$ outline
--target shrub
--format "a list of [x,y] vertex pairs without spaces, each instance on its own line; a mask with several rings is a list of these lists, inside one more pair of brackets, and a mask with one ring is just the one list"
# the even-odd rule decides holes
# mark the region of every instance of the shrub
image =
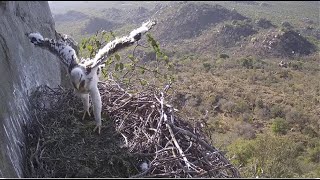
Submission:
[[255,105],[259,108],[263,108],[264,107],[263,102],[264,101],[260,98],[257,98],[255,101]]
[[240,61],[241,66],[242,66],[248,69],[264,69],[267,64],[267,63],[260,59],[256,59],[251,57],[244,57],[246,58],[241,58]]
[[241,59],[241,65],[246,68],[249,69],[253,69],[253,59],[248,57],[246,58]]
[[303,63],[301,62],[292,62],[289,66],[290,68],[291,66],[293,70],[302,70],[303,66]]
[[247,102],[243,100],[239,100],[237,103],[235,108],[236,112],[241,113],[242,113],[246,112],[250,110],[250,107]]
[[250,124],[246,122],[240,122],[235,125],[235,127],[237,134],[241,136],[245,139],[254,139],[256,136],[256,134],[253,126]]
[[283,108],[277,105],[273,105],[270,110],[271,112],[271,118],[275,118],[277,117],[284,118],[285,116],[285,112],[284,114]]
[[291,71],[285,70],[279,72],[279,77],[285,79],[290,79],[294,76],[289,72]]
[[305,127],[304,128],[302,132],[304,134],[309,136],[310,137],[317,137],[318,135],[316,131],[311,127],[309,125]]
[[300,109],[296,109],[292,108],[290,111],[285,114],[285,117],[288,123],[292,123],[297,124],[300,128],[301,129],[305,126],[306,120],[306,118],[302,110]]
[[225,103],[221,104],[221,108],[223,111],[231,114],[235,112],[236,108],[236,103],[235,103],[232,101],[226,101]]
[[309,155],[309,161],[315,163],[320,163],[320,144],[319,142],[317,146],[313,148],[308,151]]
[[220,54],[220,56],[219,57],[223,59],[226,59],[230,57],[226,54]]
[[266,107],[264,107],[260,109],[256,109],[256,113],[255,113],[258,117],[260,119],[265,120],[269,120],[270,118],[270,110]]
[[290,137],[284,136],[273,136],[269,134],[258,134],[256,139],[250,140],[246,140],[240,139],[235,141],[227,147],[227,155],[234,158],[231,160],[233,164],[241,166],[240,171],[242,177],[248,177],[250,178],[258,176],[261,178],[290,178],[300,176],[302,172],[300,167],[298,163],[297,157],[301,154],[301,145],[293,141]]
[[288,129],[288,123],[283,119],[278,117],[274,119],[271,128],[272,126],[272,131],[277,134],[286,134],[286,133]]
[[228,153],[230,156],[234,156],[235,158],[232,160],[235,165],[239,165],[246,166],[252,157],[254,153],[254,149],[253,142],[251,141],[246,140],[242,139],[235,140],[232,144],[227,147]]
[[203,63],[203,67],[204,67],[206,72],[208,72],[211,68],[211,64],[209,63]]

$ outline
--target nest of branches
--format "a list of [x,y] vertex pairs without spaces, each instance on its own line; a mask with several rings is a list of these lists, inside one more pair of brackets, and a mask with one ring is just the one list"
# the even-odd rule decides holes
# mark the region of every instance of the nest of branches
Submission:
[[35,121],[29,131],[27,140],[29,148],[27,155],[26,169],[28,177],[171,177],[236,178],[240,177],[238,170],[215,148],[208,143],[204,134],[199,128],[192,127],[188,122],[184,121],[175,109],[164,100],[168,98],[166,93],[155,88],[149,88],[137,93],[129,93],[112,80],[100,82],[99,87],[103,104],[103,124],[100,136],[92,131],[95,125],[93,117],[88,117],[83,121],[81,121],[83,109],[80,99],[73,95],[73,90],[60,88],[52,89],[46,86],[41,86],[31,95]]

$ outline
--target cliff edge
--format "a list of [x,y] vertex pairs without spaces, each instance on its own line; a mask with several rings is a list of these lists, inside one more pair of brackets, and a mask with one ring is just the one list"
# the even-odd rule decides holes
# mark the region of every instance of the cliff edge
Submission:
[[38,31],[46,37],[54,38],[55,34],[55,27],[49,6],[48,1],[0,1],[0,75],[0,142],[1,146],[0,151],[0,177],[24,177],[22,160],[24,157],[25,144],[24,139],[23,126],[29,124],[30,117],[31,113],[29,109],[28,94],[36,87],[42,84],[46,84],[50,86],[56,86],[60,84],[62,71],[59,60],[49,52],[35,47],[28,39],[25,34]]

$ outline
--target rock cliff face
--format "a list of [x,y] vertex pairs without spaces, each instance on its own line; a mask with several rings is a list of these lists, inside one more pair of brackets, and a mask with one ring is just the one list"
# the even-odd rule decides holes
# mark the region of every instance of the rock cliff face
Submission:
[[55,34],[54,23],[49,6],[47,1],[40,2],[32,1],[0,1],[0,177],[24,177],[23,166],[23,161],[25,149],[23,126],[28,124],[30,120],[29,116],[31,113],[29,107],[28,96],[33,89],[39,85],[44,84],[54,87],[61,83],[61,68],[58,58],[47,51],[35,47],[29,41],[25,33],[35,32],[37,31],[46,37],[55,38]]

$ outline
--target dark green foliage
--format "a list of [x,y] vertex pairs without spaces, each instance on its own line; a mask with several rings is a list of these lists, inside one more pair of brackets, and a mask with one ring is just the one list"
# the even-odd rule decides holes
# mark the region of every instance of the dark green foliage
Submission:
[[256,139],[252,140],[238,140],[228,147],[228,152],[229,156],[234,156],[233,163],[237,164],[242,166],[241,171],[242,176],[249,177],[272,178],[287,178],[294,177],[302,172],[298,164],[297,158],[301,153],[302,146],[298,143],[296,143],[288,137],[273,136],[266,134],[259,134]]
[[320,163],[320,143],[317,143],[315,147],[310,149],[308,153],[309,153],[309,161],[315,163]]
[[276,134],[286,134],[288,129],[288,123],[283,119],[278,117],[274,119],[272,123],[272,127],[271,125],[272,131]]
[[249,57],[247,58],[245,58],[241,59],[241,65],[246,68],[249,69],[253,69],[253,59]]
[[264,18],[261,18],[256,22],[259,27],[266,29],[273,27],[276,27],[271,23],[272,22]]
[[230,57],[226,54],[220,54],[219,57],[221,57],[219,58],[226,59]]
[[94,56],[98,51],[101,48],[112,39],[110,37],[111,35],[105,31],[100,31],[102,32],[97,31],[93,36],[87,38],[83,38],[80,44],[80,56],[86,58],[93,58]]
[[[151,36],[151,34],[146,35],[149,47],[148,52],[156,53],[156,66],[152,66],[151,64],[141,64],[141,59],[134,56],[135,50],[138,46],[138,45],[134,48],[133,53],[128,54],[127,58],[123,58],[117,53],[111,55],[105,63],[105,67],[102,71],[105,77],[106,77],[108,71],[112,73],[113,77],[121,81],[125,84],[129,86],[135,86],[139,84],[143,86],[150,83],[143,76],[149,77],[144,73],[149,72],[153,76],[159,81],[165,84],[172,83],[174,80],[172,73],[168,73],[174,71],[173,63],[169,61],[169,57],[163,51],[160,47],[159,43]],[[97,32],[93,36],[86,38],[82,39],[80,46],[80,56],[87,58],[93,58],[98,51],[100,49],[117,36],[112,31],[108,33],[105,31]],[[132,74],[130,78],[126,78],[130,74]],[[134,82],[138,82],[135,85]],[[138,74],[135,73],[138,72]]]

